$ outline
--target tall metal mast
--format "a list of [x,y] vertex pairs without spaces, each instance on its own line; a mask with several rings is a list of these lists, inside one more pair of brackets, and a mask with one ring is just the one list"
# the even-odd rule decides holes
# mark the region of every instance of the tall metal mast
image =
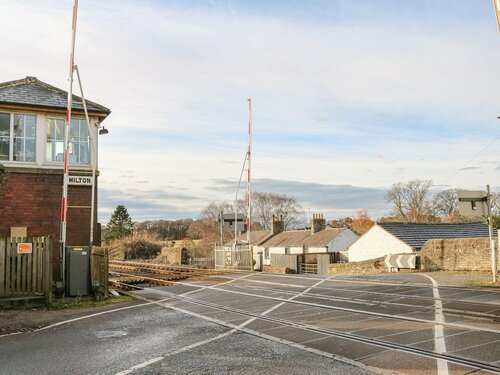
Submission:
[[248,101],[249,118],[248,131],[248,147],[247,156],[248,164],[247,175],[248,179],[247,190],[247,242],[249,247],[250,245],[251,221],[251,158],[252,136],[252,105],[251,98],[249,98]]
[[67,216],[68,202],[69,163],[69,137],[71,116],[72,104],[73,72],[74,70],[74,56],[76,33],[76,31],[78,0],[73,0],[72,28],[69,68],[69,86],[67,100],[67,109],[65,122],[64,145],[64,169],[62,194],[61,213],[61,237],[62,259],[62,278],[65,282],[66,242]]
[[90,246],[94,245],[93,244],[94,236],[94,228],[95,206],[96,175],[97,163],[97,150],[96,139],[94,138],[93,131],[90,120],[87,107],[80,75],[78,65],[74,64],[74,69],[76,72],[78,82],[87,125],[88,133],[89,131],[90,147],[91,147],[90,160],[92,168],[92,190],[91,195],[90,234]]

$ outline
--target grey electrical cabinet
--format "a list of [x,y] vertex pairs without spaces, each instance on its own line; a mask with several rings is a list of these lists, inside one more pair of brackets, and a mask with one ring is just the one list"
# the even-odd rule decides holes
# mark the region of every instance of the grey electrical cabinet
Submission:
[[87,246],[67,246],[66,276],[67,284],[66,292],[68,296],[82,296],[90,294],[90,248]]

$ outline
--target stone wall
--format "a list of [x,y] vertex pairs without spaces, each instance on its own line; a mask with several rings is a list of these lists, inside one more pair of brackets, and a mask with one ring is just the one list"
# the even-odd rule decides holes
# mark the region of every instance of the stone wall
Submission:
[[357,262],[341,263],[333,263],[328,266],[328,272],[330,275],[347,274],[372,274],[379,273],[387,271],[384,262],[384,257],[374,259]]
[[[430,240],[425,243],[420,252],[420,268],[424,271],[444,270],[453,271],[491,271],[491,253],[488,238],[468,238],[466,239],[440,239]],[[500,260],[497,255],[497,260],[500,270]],[[498,237],[496,239],[498,244]]]

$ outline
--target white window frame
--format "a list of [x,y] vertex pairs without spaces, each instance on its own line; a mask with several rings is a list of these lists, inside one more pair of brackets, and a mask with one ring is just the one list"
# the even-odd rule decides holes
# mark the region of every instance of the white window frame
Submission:
[[8,136],[9,142],[9,146],[7,158],[6,160],[2,159],[0,162],[10,162],[12,158],[13,150],[12,152],[13,147],[12,146],[12,113],[9,112],[5,112],[0,110],[0,113],[3,114],[7,114],[9,117],[9,132]]
[[[63,161],[58,161],[48,160],[47,155],[47,124],[49,120],[65,121],[65,117],[46,115],[43,129],[44,131],[44,145],[43,143],[44,151],[44,163],[47,165],[59,166],[63,165]],[[88,143],[89,141],[88,155],[89,163],[72,163],[70,160],[69,166],[73,169],[87,168],[91,168],[94,162],[94,157],[92,147],[92,138],[94,134],[89,133]],[[84,121],[86,125],[86,119],[81,117],[72,117],[71,120],[75,120]],[[71,134],[68,141],[71,143]],[[63,131],[66,132],[66,127],[64,127]],[[94,128],[91,126],[91,132]],[[91,124],[92,126],[92,119]],[[64,138],[64,132],[63,135]]]
[[[38,114],[28,111],[5,111],[1,109],[0,110],[1,113],[9,114],[9,120],[10,124],[9,133],[9,155],[8,160],[0,160],[0,162],[7,163],[13,163],[17,165],[36,165],[38,160],[38,140]],[[14,131],[14,115],[35,116],[35,135],[34,139],[35,143],[34,158],[34,161],[14,160],[14,138],[15,140]]]

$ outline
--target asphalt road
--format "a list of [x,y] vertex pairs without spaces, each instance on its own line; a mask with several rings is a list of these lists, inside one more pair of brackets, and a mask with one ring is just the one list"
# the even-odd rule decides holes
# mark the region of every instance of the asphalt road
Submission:
[[143,306],[112,312],[33,333],[0,338],[0,374],[7,374],[200,374],[344,374],[366,374],[376,368],[386,371],[409,374],[447,374],[488,373],[473,366],[470,361],[496,369],[500,367],[500,292],[483,288],[444,288],[433,284],[433,280],[420,274],[401,274],[377,276],[325,278],[310,276],[235,273],[188,282],[171,287],[146,288],[135,293],[138,297],[155,303]]
[[230,328],[154,304],[109,313],[33,333],[9,336],[0,338],[0,374],[118,374],[156,358],[162,358],[162,360],[132,372],[144,374],[249,374],[262,373],[285,374],[370,374],[370,372],[345,363],[279,343],[239,332],[231,332]]

